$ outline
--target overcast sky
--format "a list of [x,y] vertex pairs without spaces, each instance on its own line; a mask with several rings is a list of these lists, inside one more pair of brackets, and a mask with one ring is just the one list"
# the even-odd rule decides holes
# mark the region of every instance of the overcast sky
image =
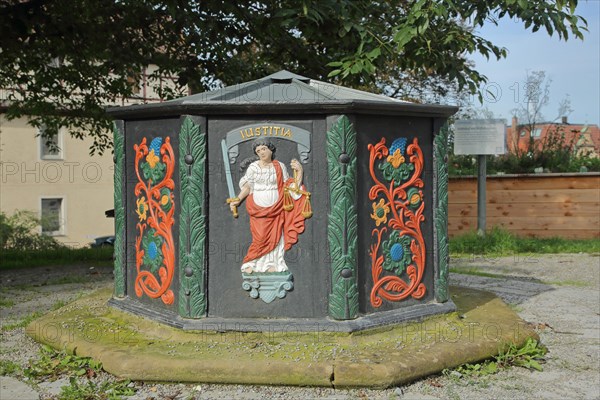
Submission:
[[[568,93],[574,111],[568,116],[569,122],[580,123],[599,124],[600,120],[600,0],[581,0],[576,13],[587,19],[589,32],[585,33],[585,41],[570,39],[566,42],[549,36],[544,28],[535,33],[528,32],[519,24],[507,18],[501,21],[497,27],[489,23],[480,31],[481,35],[494,43],[507,48],[509,52],[508,57],[500,61],[488,61],[482,57],[474,57],[476,69],[489,78],[489,89],[499,94],[496,101],[491,97],[482,105],[493,112],[496,118],[505,118],[510,125],[511,112],[517,105],[518,101],[523,101],[523,83],[527,71],[546,70],[547,76],[552,79],[549,104],[541,111],[545,120],[552,120],[557,117],[559,103]],[[474,102],[475,108],[483,107],[478,103]]]

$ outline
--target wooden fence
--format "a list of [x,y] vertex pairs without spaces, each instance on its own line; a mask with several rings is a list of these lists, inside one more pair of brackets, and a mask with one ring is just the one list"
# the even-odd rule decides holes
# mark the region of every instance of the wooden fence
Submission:
[[[577,238],[600,238],[600,173],[588,173],[586,174],[549,174],[492,176],[487,178],[487,229],[497,226],[502,227],[520,236]],[[449,178],[449,218],[448,227],[450,237],[477,229],[477,181],[475,177]]]

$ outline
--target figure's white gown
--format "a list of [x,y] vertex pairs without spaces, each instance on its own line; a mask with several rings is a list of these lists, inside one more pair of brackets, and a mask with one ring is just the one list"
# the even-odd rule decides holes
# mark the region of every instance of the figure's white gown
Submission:
[[[279,197],[278,192],[276,171],[272,162],[267,167],[261,167],[258,160],[250,164],[244,176],[240,180],[239,185],[241,189],[247,183],[250,188],[250,194],[252,194],[256,205],[263,207],[269,207],[276,203]],[[253,272],[280,272],[287,271],[288,267],[284,259],[284,234],[281,238],[276,248],[269,253],[257,259],[244,263],[241,267],[242,272],[251,267]],[[286,167],[283,163],[280,163],[283,176],[283,182],[286,182],[289,177]],[[300,194],[291,193],[292,197],[296,199],[300,198]]]

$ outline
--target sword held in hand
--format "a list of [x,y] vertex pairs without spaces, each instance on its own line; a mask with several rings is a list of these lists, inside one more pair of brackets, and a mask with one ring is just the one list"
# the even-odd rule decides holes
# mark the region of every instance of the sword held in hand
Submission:
[[[230,204],[234,202],[239,202],[240,199],[236,196],[234,188],[229,159],[226,141],[223,139],[221,142],[221,147],[223,156],[225,171],[226,180],[228,188],[229,196],[230,196],[226,201],[227,204]],[[237,206],[234,206],[232,212],[234,218],[238,218]]]
[[[234,202],[238,202],[239,200],[239,198],[235,197],[237,198],[229,198],[226,200],[227,204],[233,203]],[[237,210],[237,206],[233,206],[233,211],[232,209],[233,216],[234,218],[238,218],[238,214],[239,215]]]

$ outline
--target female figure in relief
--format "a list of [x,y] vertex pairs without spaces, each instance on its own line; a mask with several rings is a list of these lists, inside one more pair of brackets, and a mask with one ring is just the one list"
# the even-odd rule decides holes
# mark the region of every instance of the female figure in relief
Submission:
[[284,257],[285,251],[289,250],[298,240],[298,235],[304,231],[304,220],[311,215],[306,212],[307,208],[306,200],[309,195],[302,184],[303,174],[303,168],[298,160],[292,159],[290,165],[295,177],[290,177],[284,164],[275,159],[275,153],[276,149],[272,142],[264,140],[257,140],[253,145],[253,151],[257,157],[246,161],[250,162],[244,174],[239,183],[240,192],[237,198],[228,200],[232,212],[241,202],[246,201],[246,207],[250,220],[250,228],[252,236],[252,242],[244,259],[240,270],[245,274],[283,272],[288,270]]

